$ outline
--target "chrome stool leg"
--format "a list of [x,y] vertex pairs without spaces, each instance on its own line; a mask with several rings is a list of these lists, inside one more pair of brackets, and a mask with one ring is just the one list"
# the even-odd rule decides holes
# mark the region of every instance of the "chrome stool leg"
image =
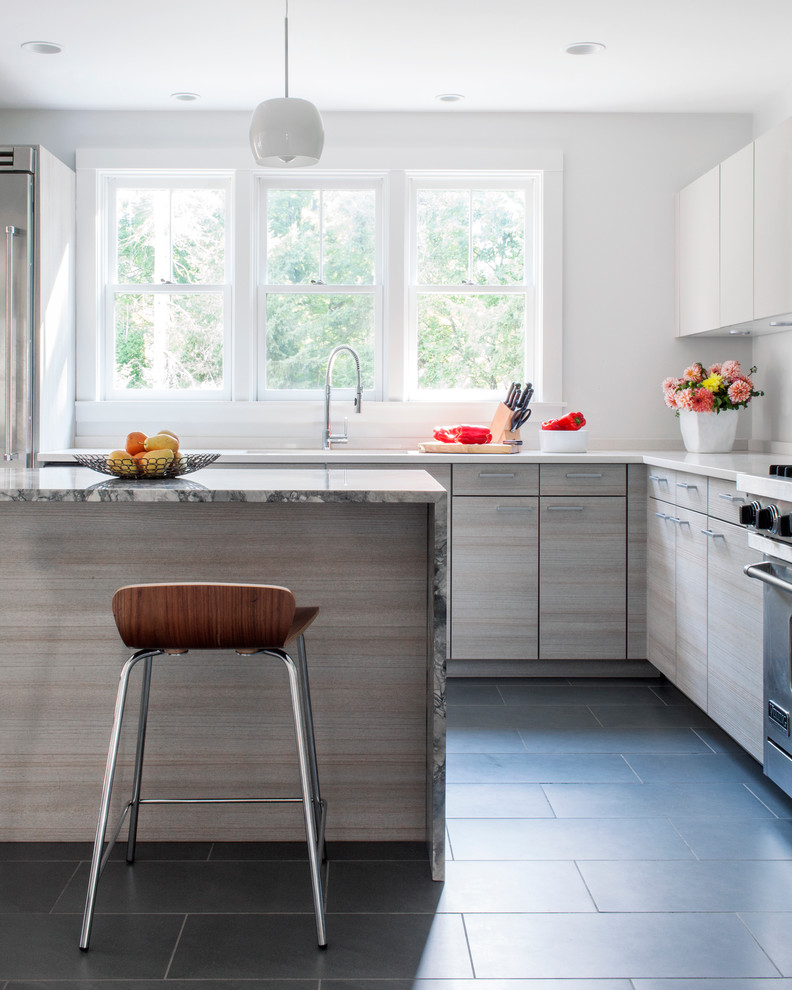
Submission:
[[144,650],[135,654],[127,660],[122,670],[118,689],[103,785],[89,877],[88,889],[79,946],[83,951],[88,949],[93,920],[99,878],[116,838],[129,806],[124,811],[106,852],[102,854],[107,826],[112,790],[117,761],[123,717],[130,674],[139,660],[155,655],[161,651]]
[[307,721],[304,709],[304,687],[298,664],[286,653],[280,650],[264,650],[267,654],[279,657],[285,664],[288,672],[299,764],[303,808],[315,913],[318,945],[324,949],[327,945],[327,941],[319,851],[319,839],[313,802],[311,760],[309,752]]
[[306,738],[311,777],[314,811],[318,836],[319,859],[323,862],[325,858],[324,837],[327,806],[325,801],[321,798],[318,772],[308,671],[304,636],[300,635],[297,640],[297,659],[301,684],[306,731]]
[[132,794],[130,805],[126,861],[130,864],[134,862],[139,811],[142,774],[152,671],[152,656],[145,658],[141,690],[140,707]]

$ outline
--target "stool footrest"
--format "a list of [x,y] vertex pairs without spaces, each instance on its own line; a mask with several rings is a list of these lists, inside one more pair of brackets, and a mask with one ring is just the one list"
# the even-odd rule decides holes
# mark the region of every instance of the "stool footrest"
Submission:
[[266,798],[216,798],[208,797],[206,798],[140,798],[138,804],[202,804],[249,804],[290,803],[303,804],[302,798],[298,797]]

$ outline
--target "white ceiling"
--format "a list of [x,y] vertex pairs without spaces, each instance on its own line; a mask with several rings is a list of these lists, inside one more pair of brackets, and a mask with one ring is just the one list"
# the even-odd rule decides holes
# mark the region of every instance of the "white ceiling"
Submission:
[[[290,0],[290,95],[310,99],[323,111],[344,110],[753,112],[792,85],[792,0]],[[122,4],[115,0],[0,0],[0,108],[250,110],[262,99],[283,95],[283,0],[140,0]],[[608,50],[590,57],[566,55],[565,46],[580,41],[602,41]],[[55,56],[33,55],[19,47],[31,40],[60,42],[65,51]],[[180,90],[201,93],[198,103],[177,103],[170,95]],[[465,100],[454,105],[437,102],[438,93],[464,93]]]

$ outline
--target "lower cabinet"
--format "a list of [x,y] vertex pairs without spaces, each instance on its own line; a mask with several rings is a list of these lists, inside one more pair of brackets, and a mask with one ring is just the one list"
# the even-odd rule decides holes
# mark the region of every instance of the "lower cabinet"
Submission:
[[[759,761],[763,750],[762,649],[763,609],[761,586],[746,579],[742,571],[745,564],[755,561],[756,553],[747,549],[745,531],[733,523],[655,497],[648,500],[647,620],[649,661]],[[706,477],[699,480],[706,489]]]
[[541,496],[540,501],[539,574],[539,659],[620,659],[626,656],[627,616],[626,611],[626,499],[622,497],[581,497]]
[[455,659],[535,659],[538,654],[538,498],[534,496],[459,496],[452,499],[452,539],[451,656]]

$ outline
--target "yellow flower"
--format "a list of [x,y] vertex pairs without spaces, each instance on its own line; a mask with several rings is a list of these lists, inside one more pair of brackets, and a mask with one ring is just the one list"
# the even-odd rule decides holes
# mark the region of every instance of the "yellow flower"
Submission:
[[713,393],[718,391],[721,387],[723,383],[723,379],[721,375],[717,374],[712,374],[699,383],[699,387],[706,389]]

